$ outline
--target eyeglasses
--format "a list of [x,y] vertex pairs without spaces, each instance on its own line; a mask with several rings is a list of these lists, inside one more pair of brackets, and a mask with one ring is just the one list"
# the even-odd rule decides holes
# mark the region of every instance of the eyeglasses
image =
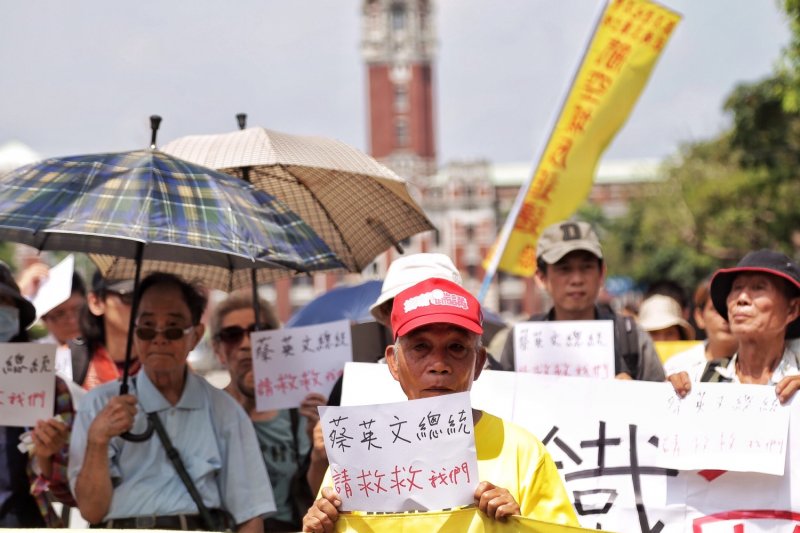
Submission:
[[116,295],[119,299],[123,305],[130,306],[132,305],[134,297],[134,292],[126,292],[124,293],[108,290],[106,292],[107,295]]
[[193,330],[194,326],[188,326],[187,328],[171,327],[159,329],[143,326],[136,326],[134,332],[139,339],[145,341],[152,341],[160,332],[168,341],[173,341],[181,339]]
[[61,322],[74,318],[78,320],[83,305],[60,309],[51,311],[41,317],[46,321]]
[[215,339],[226,344],[232,345],[241,343],[246,335],[249,337],[251,333],[257,330],[256,325],[255,324],[251,324],[246,328],[236,325],[230,326],[223,328],[215,335]]

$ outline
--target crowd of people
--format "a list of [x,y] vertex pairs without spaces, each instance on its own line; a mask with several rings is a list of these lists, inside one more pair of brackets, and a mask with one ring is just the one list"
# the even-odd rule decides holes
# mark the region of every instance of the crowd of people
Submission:
[[[212,308],[207,324],[202,321],[208,299],[204,289],[170,274],[151,273],[134,289],[133,281],[108,281],[96,273],[88,291],[76,273],[67,300],[38,311],[30,301],[47,272],[40,265],[26,270],[15,280],[10,269],[0,263],[0,342],[29,342],[28,328],[39,318],[49,334],[42,340],[69,351],[71,376],[56,376],[54,417],[29,428],[2,427],[0,446],[7,469],[0,469],[0,527],[63,527],[51,504],[55,500],[75,509],[95,527],[259,531],[333,531],[342,500],[332,486],[317,407],[340,403],[341,379],[329,397],[310,393],[296,409],[260,411],[256,408],[251,332],[282,327],[269,303],[245,293],[233,293]],[[589,223],[564,221],[544,229],[537,246],[537,280],[553,300],[551,309],[526,319],[533,322],[611,320],[614,334],[614,378],[670,383],[681,398],[698,382],[728,382],[770,385],[784,404],[800,389],[800,357],[795,340],[800,334],[800,267],[786,255],[770,250],[751,251],[735,267],[719,270],[697,286],[691,307],[670,289],[654,290],[643,300],[637,318],[599,302],[607,267],[599,238]],[[442,254],[411,254],[391,264],[371,313],[390,330],[393,341],[379,357],[409,400],[467,391],[486,368],[515,371],[517,359],[512,331],[494,355],[486,351],[481,304],[465,288],[452,260]],[[539,439],[524,429],[484,411],[472,409],[479,475],[474,492],[474,506],[494,520],[519,515],[559,524],[578,525],[576,514],[552,459]],[[207,333],[216,358],[231,374],[226,389],[217,389],[192,370],[186,358]],[[700,333],[705,340],[661,363],[654,342],[694,340]],[[119,394],[132,308],[133,339],[130,392]],[[16,446],[28,430],[34,446],[28,455]],[[409,304],[433,293],[446,296],[421,306]]]

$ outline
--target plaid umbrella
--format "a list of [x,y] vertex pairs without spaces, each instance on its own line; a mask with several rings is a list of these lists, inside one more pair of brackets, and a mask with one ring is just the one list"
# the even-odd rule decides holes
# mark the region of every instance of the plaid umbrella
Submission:
[[361,271],[379,254],[394,246],[400,250],[399,242],[419,232],[435,229],[409,193],[406,181],[367,155],[339,141],[317,137],[301,137],[258,128],[249,128],[227,134],[186,136],[175,140],[162,147],[167,153],[241,177],[285,202],[313,228],[351,271]]
[[278,199],[232,176],[193,164],[155,150],[136,151],[49,159],[20,168],[0,178],[0,239],[23,243],[41,249],[81,251],[107,254],[96,258],[103,273],[117,279],[134,277],[136,262],[137,252],[141,254],[144,272],[159,270],[174,273],[188,279],[200,280],[207,286],[229,290],[250,285],[250,269],[258,268],[258,280],[264,282],[294,272],[309,272],[343,267],[335,255],[307,224]]
[[[0,178],[0,240],[14,241],[42,249],[100,252],[128,258],[137,288],[143,265],[192,278],[199,278],[213,286],[220,282],[214,273],[226,273],[228,289],[236,285],[235,271],[246,270],[238,284],[251,283],[255,292],[255,272],[304,271],[338,268],[342,265],[321,239],[283,203],[237,178],[150,149],[137,151],[49,159],[20,168]],[[120,393],[127,394],[133,332],[138,303],[135,299],[132,306],[127,342],[125,368]],[[153,429],[151,424],[141,435],[124,434],[127,440],[140,441],[150,438]],[[125,259],[118,257],[110,261],[113,266],[124,263]],[[158,122],[153,123],[153,144]]]

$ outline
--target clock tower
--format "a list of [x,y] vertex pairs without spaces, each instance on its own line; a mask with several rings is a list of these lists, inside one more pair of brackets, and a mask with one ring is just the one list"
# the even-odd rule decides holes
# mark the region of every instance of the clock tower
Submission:
[[370,149],[371,155],[391,168],[405,178],[420,184],[420,179],[436,174],[436,161],[433,110],[433,78],[432,65],[435,43],[431,0],[364,0],[362,14],[363,21],[362,52],[367,66]]

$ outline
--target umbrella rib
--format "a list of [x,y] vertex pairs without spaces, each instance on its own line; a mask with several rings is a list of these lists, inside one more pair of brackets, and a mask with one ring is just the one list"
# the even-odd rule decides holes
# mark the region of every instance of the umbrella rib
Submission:
[[312,189],[306,185],[302,178],[296,175],[284,164],[276,165],[293,178],[305,188],[323,211],[328,219],[334,227],[349,255],[354,261],[354,262],[358,268],[358,264],[355,260],[355,255],[351,248],[339,226],[326,207],[318,198]]

